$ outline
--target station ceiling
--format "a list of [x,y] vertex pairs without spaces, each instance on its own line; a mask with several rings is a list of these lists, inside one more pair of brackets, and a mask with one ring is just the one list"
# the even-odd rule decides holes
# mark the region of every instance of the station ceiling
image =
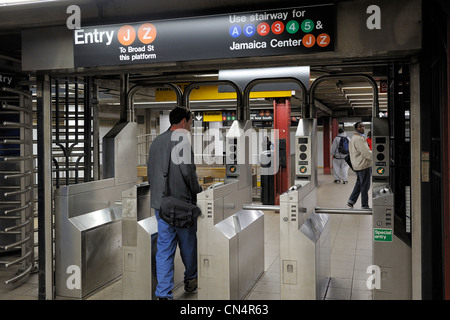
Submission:
[[[66,11],[69,5],[78,5],[81,10],[81,19],[82,25],[112,24],[145,20],[150,21],[219,14],[305,6],[323,4],[341,1],[307,1],[241,0],[188,0],[64,0],[41,3],[36,0],[24,5],[0,6],[0,70],[17,72],[21,70],[21,30],[40,27],[65,25],[69,15]],[[328,81],[321,84],[317,90],[316,98],[319,115],[329,115],[337,117],[358,117],[371,116],[372,87],[365,81],[357,81],[353,79],[344,79],[337,81]],[[152,70],[132,70],[131,82],[135,78],[145,78],[149,81],[165,81],[181,82],[198,81],[200,75],[211,75],[201,80],[215,80],[217,71],[213,61],[209,64],[197,63],[185,64],[182,69],[178,68],[172,70],[166,68],[156,72]],[[346,63],[317,61],[311,67],[311,80],[323,75],[341,73],[362,73],[374,77],[377,81],[386,79],[387,71],[386,64],[379,61],[351,61]],[[279,58],[275,61],[248,58],[244,60],[236,59],[226,65],[229,68],[269,67],[298,65],[298,61]],[[114,74],[107,74],[103,92],[118,93],[113,85],[108,88],[106,84],[115,82]],[[380,94],[380,110],[385,112],[387,99],[386,95]],[[293,107],[299,107],[302,101],[297,94],[292,100]]]

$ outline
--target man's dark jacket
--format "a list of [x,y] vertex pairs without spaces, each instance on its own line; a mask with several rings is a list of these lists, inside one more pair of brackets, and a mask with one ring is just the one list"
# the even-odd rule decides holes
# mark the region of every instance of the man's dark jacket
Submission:
[[[155,138],[150,147],[147,165],[147,174],[151,192],[151,207],[157,210],[160,209],[161,200],[165,187],[164,173],[166,169],[168,161],[170,160],[169,174],[168,179],[169,194],[181,200],[193,203],[197,203],[197,194],[203,190],[198,182],[198,178],[196,172],[196,167],[194,163],[194,157],[190,143],[187,137],[176,141],[171,141],[174,131],[168,130]],[[183,157],[183,151],[186,153],[187,149],[190,154]],[[183,161],[179,158],[188,159],[188,161]]]

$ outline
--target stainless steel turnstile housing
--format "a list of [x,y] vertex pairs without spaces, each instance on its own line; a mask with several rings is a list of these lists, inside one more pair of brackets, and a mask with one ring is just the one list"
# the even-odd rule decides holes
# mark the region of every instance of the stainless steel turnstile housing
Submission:
[[394,221],[394,199],[393,194],[388,186],[373,186],[373,219],[374,223],[373,228],[373,264],[379,268],[379,279],[376,274],[374,278],[380,282],[374,284],[373,297],[374,300],[410,300],[412,297],[412,274],[410,261],[411,261],[411,248],[395,234]]
[[106,179],[84,183],[65,186],[55,191],[55,286],[56,296],[77,299],[83,299],[122,275],[122,207],[115,204],[121,201],[123,191],[130,188],[136,184],[137,176],[136,161],[130,160],[130,156],[136,155],[136,123],[119,124],[111,130],[111,134],[105,135],[110,138],[104,142],[104,146],[109,145],[110,154],[103,157],[104,161],[113,162],[110,166],[104,165],[114,175]]
[[317,190],[313,183],[291,187],[288,191],[280,196],[280,244],[281,300],[295,299],[304,300],[324,299],[327,287],[331,274],[331,267],[330,258],[331,248],[329,232],[329,215],[313,213],[317,203]]
[[148,183],[137,185],[127,190],[122,193],[122,206],[123,210],[122,219],[122,236],[123,258],[123,275],[122,279],[123,297],[126,300],[151,299],[154,292],[154,287],[152,269],[152,244],[152,236],[157,234],[157,224],[155,215],[151,216],[150,203],[150,189]]
[[[157,282],[156,275],[156,264],[155,260],[158,231],[157,220],[154,214],[154,210],[150,208],[150,188],[147,182],[136,185],[122,193],[122,235],[123,257],[123,275],[122,280],[123,300],[146,300],[155,299],[155,291]],[[174,264],[174,289],[184,282],[184,267],[178,250],[177,249]]]
[[[401,236],[401,230],[396,230],[396,219],[394,201],[394,194],[390,187],[390,145],[389,122],[387,118],[377,118],[373,117],[372,122],[373,143],[372,190],[373,215],[372,218],[373,264],[380,274],[374,275],[375,281],[380,283],[374,283],[373,296],[373,300],[401,299],[408,300],[412,299],[412,252],[410,247]],[[401,227],[400,223],[397,227]]]
[[[251,210],[242,210],[242,205],[252,203],[252,170],[248,150],[252,144],[251,129],[251,122],[247,120],[235,120],[226,136],[226,171],[225,184],[217,184],[198,194],[198,204],[203,212],[198,220],[198,299],[213,299],[230,300],[243,299],[255,284],[264,271],[264,216],[261,211]],[[248,139],[248,148],[244,148]]]
[[264,217],[262,211],[252,210],[240,210],[236,212],[236,208],[241,208],[243,203],[239,201],[240,195],[237,181],[216,188],[212,188],[204,191],[198,195],[198,204],[202,211],[202,214],[198,221],[198,300],[235,300],[244,298],[264,272]]
[[280,245],[281,299],[324,299],[327,287],[331,274],[330,256],[331,250],[330,244],[328,214],[318,214],[314,212],[317,202],[317,119],[300,119],[295,136],[295,184],[286,192],[280,196]]

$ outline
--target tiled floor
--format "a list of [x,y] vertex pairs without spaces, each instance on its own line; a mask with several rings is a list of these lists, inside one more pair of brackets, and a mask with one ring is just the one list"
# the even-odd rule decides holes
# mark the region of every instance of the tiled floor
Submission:
[[[372,264],[371,221],[372,217],[368,215],[330,214],[330,235],[332,248],[331,255],[331,279],[326,296],[326,300],[372,300],[372,292],[366,288],[367,273],[366,268]],[[280,300],[279,227],[279,214],[275,212],[265,212],[265,266],[263,275],[245,299],[252,300]],[[353,173],[349,171],[349,185],[334,184],[332,175],[319,174],[318,206],[326,208],[345,208],[347,199],[352,190],[356,177]],[[26,279],[14,284],[5,285],[4,281],[13,275],[18,270],[0,268],[0,300],[20,299],[33,300],[38,299],[38,276],[36,272]],[[122,300],[122,280],[117,281],[88,298],[92,300]],[[197,299],[197,293],[186,294],[181,286],[174,291],[174,299]],[[361,208],[359,199],[354,208]]]

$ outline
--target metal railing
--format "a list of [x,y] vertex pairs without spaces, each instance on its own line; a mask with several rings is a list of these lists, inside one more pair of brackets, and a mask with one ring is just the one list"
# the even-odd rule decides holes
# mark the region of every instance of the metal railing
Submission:
[[30,93],[4,87],[0,89],[0,113],[4,121],[0,121],[0,240],[0,252],[18,251],[20,255],[5,255],[0,262],[6,268],[19,265],[19,269],[15,276],[4,281],[6,285],[15,282],[31,273],[34,267],[34,179],[33,170],[34,166],[33,151],[33,139],[32,135],[33,121],[31,99]]
[[[372,215],[372,209],[360,209],[338,208],[326,208],[316,207],[314,210],[315,213],[320,214],[344,214],[365,215]],[[264,210],[280,212],[280,205],[271,205],[249,204],[244,204],[242,209],[251,210]]]
[[149,148],[154,139],[156,138],[158,134],[154,133],[149,133],[151,134],[148,134],[137,136],[137,162],[138,166],[146,166],[147,164],[148,154]]

